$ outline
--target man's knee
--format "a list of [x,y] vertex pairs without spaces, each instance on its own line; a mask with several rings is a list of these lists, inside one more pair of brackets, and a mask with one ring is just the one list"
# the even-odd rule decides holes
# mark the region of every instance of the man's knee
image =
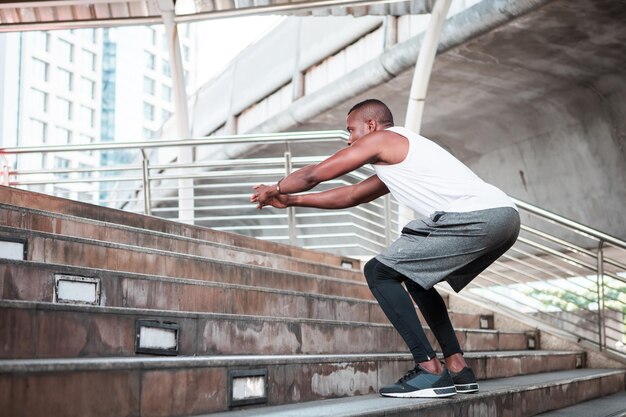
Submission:
[[364,269],[364,274],[366,278],[369,288],[373,288],[383,282],[391,280],[402,282],[404,277],[393,269],[380,262],[375,258],[373,258],[365,264]]
[[364,274],[369,287],[372,288],[376,286],[377,274],[377,268],[380,263],[376,258],[373,258],[367,262],[364,267]]

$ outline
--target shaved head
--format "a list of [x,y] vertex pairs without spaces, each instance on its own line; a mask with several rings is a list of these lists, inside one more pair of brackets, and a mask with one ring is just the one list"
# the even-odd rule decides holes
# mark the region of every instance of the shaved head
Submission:
[[392,113],[386,105],[382,101],[375,99],[368,99],[354,105],[349,111],[348,115],[358,112],[359,116],[364,120],[373,120],[383,128],[390,127],[394,125]]

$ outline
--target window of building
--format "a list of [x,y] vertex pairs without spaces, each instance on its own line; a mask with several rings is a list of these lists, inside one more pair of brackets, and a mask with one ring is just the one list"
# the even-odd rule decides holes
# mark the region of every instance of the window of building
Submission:
[[30,134],[33,142],[38,143],[46,143],[47,139],[47,125],[45,122],[35,119],[31,119],[30,126]]
[[93,199],[93,194],[88,192],[78,192],[77,196],[77,200],[82,202],[86,202],[91,203]]
[[57,74],[58,82],[59,87],[69,92],[73,91],[73,75],[71,72],[61,68],[58,68]]
[[83,49],[82,51],[82,55],[81,60],[83,69],[91,71],[95,71],[96,69],[96,56],[93,52]]
[[143,138],[146,139],[150,139],[153,137],[154,133],[152,130],[145,128],[143,128]]
[[57,108],[58,116],[62,119],[68,120],[72,120],[73,116],[72,107],[72,102],[66,99],[61,98],[57,98]]
[[165,59],[163,59],[162,64],[162,70],[164,75],[168,77],[171,77],[171,70],[169,61]]
[[[69,170],[70,166],[70,162],[68,159],[55,156],[54,159],[54,169],[57,170]],[[58,172],[60,173],[56,173],[56,176],[60,178],[69,178],[69,173],[67,172]]]
[[33,107],[35,111],[44,113],[48,111],[48,94],[40,90],[36,89],[32,89],[31,94],[33,103]]
[[36,31],[38,32],[34,32],[35,40],[35,45],[38,50],[49,52],[50,50],[50,35],[48,32],[42,31]]
[[61,127],[57,127],[55,133],[58,143],[63,144],[67,144],[71,143],[72,132],[69,130],[65,128]]
[[171,87],[166,85],[162,85],[161,90],[161,95],[163,100],[170,102],[172,101],[172,89]]
[[95,86],[95,82],[92,80],[88,79],[84,77],[81,77],[81,93],[83,97],[91,99],[95,99],[95,95],[96,91]]
[[150,41],[152,45],[156,45],[157,43],[157,30],[151,27],[149,29],[149,35]]
[[170,118],[171,114],[169,111],[163,109],[161,114],[162,118],[162,122],[164,122],[168,120]]
[[152,79],[148,77],[144,77],[144,93],[151,94],[149,95],[154,95],[155,93],[155,81]]
[[[95,138],[89,135],[84,134],[80,134],[79,137],[79,143],[82,144],[90,144],[95,142]],[[88,154],[93,156],[95,151],[91,150],[87,152],[89,153]]]
[[155,117],[155,106],[149,103],[145,102],[144,103],[144,117],[145,119],[153,121]]
[[77,167],[81,170],[79,173],[79,177],[82,178],[90,178],[91,176],[91,171],[93,168],[94,167],[81,163],[79,163],[79,167]]
[[69,198],[70,194],[70,191],[64,188],[58,187],[59,186],[54,186],[53,194],[56,196],[63,198]]
[[96,30],[92,28],[86,28],[88,29],[84,29],[80,30],[80,36],[81,36],[83,40],[93,43],[96,43],[97,39],[96,32]]
[[183,57],[184,61],[189,62],[190,58],[190,48],[187,46],[185,45],[184,44],[182,49],[183,51]]
[[67,41],[61,39],[58,41],[59,57],[66,62],[73,62],[74,56],[73,57],[74,51],[74,45],[71,43]]
[[156,68],[156,57],[153,53],[146,51],[145,52],[145,57],[146,67],[150,69],[155,70]]
[[81,106],[80,111],[81,112],[80,117],[81,123],[83,127],[93,128],[95,125],[95,110],[91,108],[85,106]]
[[49,64],[39,59],[33,58],[33,72],[37,80],[42,81],[49,81]]

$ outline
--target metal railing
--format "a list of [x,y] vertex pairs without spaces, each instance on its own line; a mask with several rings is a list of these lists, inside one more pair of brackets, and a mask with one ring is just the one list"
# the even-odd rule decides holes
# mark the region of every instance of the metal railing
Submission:
[[622,361],[626,359],[626,242],[522,201],[515,200],[522,218],[521,232],[516,244],[496,262],[474,280],[463,293],[465,297],[504,311],[531,325],[553,330],[562,335],[571,337],[576,342],[611,354]]
[[[110,207],[171,219],[178,219],[180,180],[188,180],[189,187],[193,187],[194,223],[215,229],[239,233],[258,238],[297,245],[307,248],[331,251],[348,256],[370,256],[377,253],[397,236],[398,224],[398,205],[388,196],[361,206],[342,210],[322,211],[303,208],[275,209],[270,206],[258,211],[249,200],[253,185],[260,183],[273,184],[293,170],[322,161],[324,157],[346,145],[347,133],[340,131],[298,132],[256,135],[225,136],[180,140],[168,140],[11,148],[3,150],[3,182],[8,185]],[[98,152],[108,152],[109,159],[121,159],[120,151],[126,152],[126,158],[133,162],[89,168],[65,168],[26,170],[9,170],[7,157],[24,158],[34,155],[49,158],[51,154],[67,156],[70,152],[90,152],[95,159]],[[317,187],[319,191],[338,186],[354,184],[373,174],[373,169],[365,167]],[[170,147],[193,146],[196,155],[195,162],[182,164],[172,159]]]
[[[256,210],[249,200],[253,184],[273,183],[293,170],[318,161],[346,144],[347,134],[339,131],[229,136],[182,140],[71,145],[8,149],[3,150],[3,184],[75,198],[89,196],[88,202],[166,218],[177,218],[179,179],[188,179],[194,190],[195,224],[270,240],[353,256],[369,257],[377,253],[397,236],[400,224],[398,204],[388,196],[358,207],[326,211],[302,208]],[[626,242],[532,205],[516,200],[522,219],[522,229],[518,241],[510,250],[472,282],[460,295],[502,311],[532,325],[552,331],[626,360]],[[134,160],[129,163],[82,169],[9,170],[6,156],[63,154],[69,152],[120,151],[133,151]],[[319,186],[319,190],[356,183],[374,173],[366,167]],[[182,165],[173,160],[166,149],[180,146],[194,146],[196,157],[194,162]]]

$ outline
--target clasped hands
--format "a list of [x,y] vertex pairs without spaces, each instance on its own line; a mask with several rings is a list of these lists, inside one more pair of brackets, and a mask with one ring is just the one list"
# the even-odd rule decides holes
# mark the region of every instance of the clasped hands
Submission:
[[253,187],[254,191],[250,199],[250,201],[257,204],[256,208],[261,209],[265,206],[269,205],[278,208],[286,208],[288,205],[289,195],[285,194],[279,194],[276,186],[260,184]]

